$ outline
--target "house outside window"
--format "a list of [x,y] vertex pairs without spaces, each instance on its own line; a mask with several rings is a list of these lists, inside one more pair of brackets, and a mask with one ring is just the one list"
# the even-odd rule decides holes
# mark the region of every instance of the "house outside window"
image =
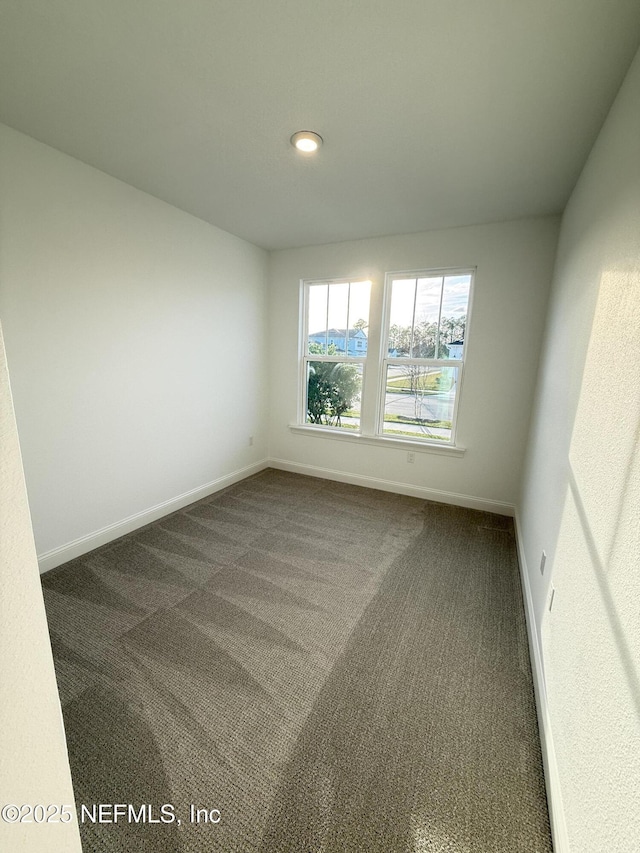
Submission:
[[367,337],[365,332],[360,328],[340,329],[333,328],[328,330],[319,330],[308,335],[308,340],[321,347],[325,346],[328,333],[328,342],[329,346],[333,345],[339,354],[357,355],[366,354],[367,350]]

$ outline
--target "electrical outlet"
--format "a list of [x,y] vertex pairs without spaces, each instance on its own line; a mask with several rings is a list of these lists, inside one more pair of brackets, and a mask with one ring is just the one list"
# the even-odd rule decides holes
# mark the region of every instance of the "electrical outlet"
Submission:
[[409,463],[413,464],[415,461],[415,453],[413,452],[408,452],[407,455],[407,463]]
[[544,574],[544,570],[547,557],[546,553],[543,549],[540,564],[540,570],[541,574]]

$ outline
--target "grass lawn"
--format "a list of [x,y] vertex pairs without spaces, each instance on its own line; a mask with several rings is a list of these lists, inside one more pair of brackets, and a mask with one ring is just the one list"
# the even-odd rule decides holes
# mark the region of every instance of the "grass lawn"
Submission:
[[415,432],[404,431],[399,429],[392,429],[385,426],[383,431],[385,435],[390,435],[407,436],[415,439],[426,438],[429,440],[438,440],[448,442],[451,438],[448,436],[438,435],[424,433],[420,434]]

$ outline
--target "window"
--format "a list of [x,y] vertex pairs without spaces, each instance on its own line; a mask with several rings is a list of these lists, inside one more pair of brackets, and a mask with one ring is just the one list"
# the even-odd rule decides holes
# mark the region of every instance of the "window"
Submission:
[[447,273],[422,271],[415,273],[387,274],[385,292],[387,309],[384,336],[386,351],[382,360],[382,376],[383,390],[379,432],[384,435],[422,440],[452,442],[464,360],[464,343],[472,278],[471,271]]
[[370,312],[373,282],[340,280],[303,282],[302,384],[301,423],[335,432],[349,432],[384,440],[402,440],[441,445],[453,445],[465,358],[465,342],[473,275],[473,270],[419,271],[387,273],[383,293],[373,303],[377,307]]
[[370,281],[332,281],[328,282],[306,282],[304,290],[305,319],[303,368],[304,398],[304,422],[313,425],[360,431],[360,408],[365,360],[367,355],[366,332],[369,323]]

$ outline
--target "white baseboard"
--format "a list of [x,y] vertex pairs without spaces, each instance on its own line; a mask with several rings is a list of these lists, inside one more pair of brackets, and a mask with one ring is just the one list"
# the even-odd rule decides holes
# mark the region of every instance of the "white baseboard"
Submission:
[[263,460],[222,477],[112,524],[38,556],[40,573],[43,573],[74,558],[78,557],[169,514],[263,470],[268,467],[267,461]]
[[569,842],[563,806],[559,773],[553,739],[546,689],[542,651],[539,640],[535,612],[521,532],[521,526],[518,512],[516,507],[515,520],[516,538],[528,636],[536,705],[551,829],[555,853],[570,853]]
[[271,458],[246,467],[128,517],[38,556],[40,572],[45,572],[91,551],[139,528],[269,467],[352,484],[475,509],[513,516],[515,508],[511,504],[443,491],[361,475],[349,474],[341,471],[302,464]]
[[391,492],[458,506],[486,511],[512,517],[516,508],[512,504],[444,491],[362,475],[353,474],[331,469],[308,465],[275,458],[268,459],[269,467],[315,477],[349,483],[355,485]]

